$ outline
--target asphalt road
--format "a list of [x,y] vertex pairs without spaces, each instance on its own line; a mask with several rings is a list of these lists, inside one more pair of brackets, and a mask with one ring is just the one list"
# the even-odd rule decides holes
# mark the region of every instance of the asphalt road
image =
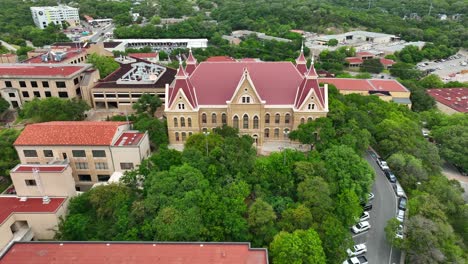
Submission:
[[399,263],[400,259],[400,251],[390,246],[385,237],[385,233],[384,229],[388,220],[396,216],[397,206],[397,200],[391,184],[387,179],[382,171],[373,158],[369,155],[366,155],[366,159],[370,165],[376,172],[376,176],[372,191],[376,197],[371,201],[373,208],[370,212],[370,218],[369,222],[371,226],[370,230],[364,233],[352,236],[356,244],[365,243],[367,246],[367,251],[366,256],[368,260],[369,264],[388,264]]

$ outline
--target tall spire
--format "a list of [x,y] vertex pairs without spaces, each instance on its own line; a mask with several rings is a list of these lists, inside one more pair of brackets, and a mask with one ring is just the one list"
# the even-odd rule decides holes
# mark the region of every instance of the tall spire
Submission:
[[179,67],[177,73],[175,77],[176,77],[176,79],[186,78],[187,76],[187,75],[183,67],[182,60],[180,56],[179,58]]
[[192,53],[192,50],[190,46],[189,49],[189,54],[186,61],[187,66],[189,64],[196,64],[197,62],[197,61],[194,57]]
[[300,54],[299,56],[296,60],[296,64],[306,64],[307,62],[304,55],[304,46],[302,41]]

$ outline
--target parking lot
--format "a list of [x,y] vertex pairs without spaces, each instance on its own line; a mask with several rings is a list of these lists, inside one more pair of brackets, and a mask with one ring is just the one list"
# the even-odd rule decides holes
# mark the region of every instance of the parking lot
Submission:
[[430,74],[435,74],[439,76],[443,80],[447,82],[452,81],[458,80],[463,82],[463,81],[468,81],[468,73],[462,75],[461,72],[463,70],[468,70],[468,66],[466,65],[468,60],[468,55],[462,52],[457,53],[457,54],[446,59],[435,61],[431,61],[423,62],[418,64],[418,69],[423,71],[426,70],[435,70]]

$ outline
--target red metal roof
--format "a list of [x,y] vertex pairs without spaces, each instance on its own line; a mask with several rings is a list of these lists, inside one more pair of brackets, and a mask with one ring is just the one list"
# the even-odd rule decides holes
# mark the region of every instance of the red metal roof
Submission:
[[64,60],[72,60],[73,58],[81,56],[85,49],[74,48],[66,47],[54,46],[54,48],[63,48],[66,53],[67,51],[67,53],[64,58],[60,61],[50,60],[46,62],[43,62],[41,58],[42,55],[46,54],[46,53],[33,57],[24,61],[23,63],[35,63],[54,64],[58,64],[63,63]]
[[158,54],[157,52],[153,52],[151,53],[129,53],[128,56],[141,59],[151,58],[155,58],[159,55]]
[[395,80],[388,80],[372,79],[368,80],[364,79],[339,78],[338,78],[323,78],[319,79],[319,83],[326,83],[333,84],[339,90],[362,91],[377,91],[400,92],[409,92],[405,87]]
[[362,64],[363,62],[364,61],[360,58],[356,57],[348,57],[344,59],[350,64]]
[[36,65],[21,64],[7,65],[9,64],[1,65],[0,63],[0,76],[37,76],[52,77],[56,76],[65,77],[70,75],[75,74],[84,69],[88,66],[68,65],[58,65],[50,64]]
[[266,101],[266,104],[278,105],[294,104],[297,90],[303,78],[291,62],[218,62],[214,63],[210,62],[202,62],[189,78],[195,89],[199,105],[224,105],[231,99],[236,88],[243,74],[245,67],[249,72],[250,76],[257,91],[261,99]]
[[[10,197],[0,197],[0,223],[2,224],[11,214],[16,213],[55,213],[65,200],[65,198],[51,198],[49,204],[43,204],[42,198],[29,198],[23,202],[16,196]],[[3,257],[0,261],[3,264]],[[23,263],[21,262],[15,262],[18,263]]]
[[225,56],[212,56],[214,57],[210,57],[205,61],[208,62],[235,62],[235,59],[231,58],[233,57]]
[[33,169],[38,169],[39,172],[61,172],[69,165],[46,165],[34,164],[36,165],[30,164],[21,164],[14,168],[11,172],[33,172]]
[[122,133],[122,134],[119,138],[114,144],[114,146],[134,146],[139,144],[144,135],[144,133],[134,132],[125,132],[127,133]]
[[303,51],[301,49],[301,51],[297,59],[296,58],[296,62],[297,64],[304,63],[304,65],[307,61],[305,58]]
[[357,52],[356,55],[358,57],[372,57],[376,56],[374,54],[369,52],[364,51],[362,52]]
[[391,65],[395,64],[395,61],[394,61],[390,59],[381,58],[380,61],[383,65],[391,66]]
[[15,142],[14,146],[59,145],[93,146],[110,146],[119,126],[127,124],[126,122],[82,121],[57,121],[53,122],[50,122],[27,125]]
[[296,67],[299,72],[301,75],[305,75],[308,71],[307,66],[306,64],[300,63],[301,64],[297,64]]
[[151,264],[155,263],[168,264],[268,264],[268,254],[266,249],[252,249],[248,243],[179,243],[175,242],[171,243],[158,243],[98,242],[96,243],[90,242],[16,242],[6,253],[0,261],[3,264],[46,264],[55,263],[94,264]]
[[427,93],[437,101],[459,112],[468,113],[468,88],[445,88],[443,89],[427,89]]
[[197,62],[197,61],[194,57],[192,53],[191,48],[189,51],[189,55],[186,61],[186,64],[196,64]]
[[191,75],[195,70],[197,66],[196,64],[187,64],[185,70],[188,75]]

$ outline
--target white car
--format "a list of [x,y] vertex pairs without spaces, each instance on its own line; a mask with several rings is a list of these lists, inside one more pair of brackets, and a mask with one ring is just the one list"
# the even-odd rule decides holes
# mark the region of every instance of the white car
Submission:
[[360,244],[356,245],[352,248],[351,249],[347,249],[346,251],[349,257],[357,256],[363,254],[367,252],[367,246],[364,244]]
[[382,170],[389,170],[389,168],[387,162],[383,160],[379,160],[379,163],[378,163]]
[[368,220],[370,217],[370,216],[369,212],[365,211],[364,211],[359,220],[360,222]]
[[368,193],[368,199],[369,201],[373,199],[375,198],[373,197],[375,197],[373,193]]
[[401,210],[398,210],[398,212],[397,217],[396,217],[398,221],[403,222],[405,218],[405,211]]
[[403,227],[404,226],[400,225],[399,226],[396,233],[395,237],[399,239],[403,239]]
[[352,232],[356,234],[361,233],[370,229],[371,226],[368,221],[364,221],[362,222],[361,222],[352,227]]

